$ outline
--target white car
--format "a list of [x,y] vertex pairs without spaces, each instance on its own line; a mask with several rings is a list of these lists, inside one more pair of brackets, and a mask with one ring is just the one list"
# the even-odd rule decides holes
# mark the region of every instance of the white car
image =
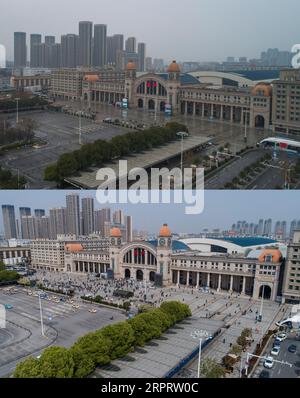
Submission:
[[278,356],[280,352],[280,347],[278,346],[276,346],[272,348],[271,355],[276,356]]
[[269,356],[271,357],[267,357],[264,362],[264,367],[268,369],[272,369],[274,365],[274,361],[273,357]]
[[93,309],[90,309],[89,312],[94,314],[97,313],[97,310]]
[[281,342],[282,342],[287,339],[287,334],[285,333],[281,333],[276,336],[276,340],[280,341]]

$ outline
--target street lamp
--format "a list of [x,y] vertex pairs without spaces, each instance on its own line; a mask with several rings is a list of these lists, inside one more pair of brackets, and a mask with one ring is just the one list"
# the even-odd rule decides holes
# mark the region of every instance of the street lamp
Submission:
[[196,330],[190,334],[193,339],[195,339],[199,340],[199,349],[198,368],[198,378],[200,378],[201,366],[201,361],[202,345],[202,341],[205,340],[205,341],[212,337],[207,331],[203,330]]
[[264,296],[265,292],[265,285],[263,285],[262,293],[261,304],[260,308],[259,321],[262,322],[263,305]]
[[41,297],[40,293],[38,294],[39,300],[40,316],[41,328],[41,332],[42,336],[45,336],[44,331],[43,317],[42,308]]
[[20,98],[15,98],[16,104],[16,114],[17,112],[16,120],[16,124],[20,123],[19,122],[19,104]]
[[176,135],[180,137],[181,137],[181,172],[183,175],[183,148],[184,138],[187,138],[189,136],[187,132],[178,132]]

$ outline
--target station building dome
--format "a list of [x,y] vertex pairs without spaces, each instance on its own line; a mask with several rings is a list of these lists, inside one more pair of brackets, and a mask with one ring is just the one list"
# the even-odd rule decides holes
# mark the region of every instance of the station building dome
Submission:
[[122,237],[122,234],[120,229],[116,227],[115,227],[111,229],[110,234],[111,237],[119,238]]
[[170,229],[167,224],[164,224],[161,228],[159,232],[159,237],[172,237],[172,233]]
[[179,64],[178,64],[175,59],[169,66],[167,70],[168,73],[179,73],[181,72]]

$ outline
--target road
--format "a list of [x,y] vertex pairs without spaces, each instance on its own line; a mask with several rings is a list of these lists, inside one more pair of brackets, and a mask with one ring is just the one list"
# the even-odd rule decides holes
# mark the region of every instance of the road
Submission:
[[262,159],[265,154],[264,150],[254,150],[246,154],[241,158],[234,161],[230,164],[222,169],[213,177],[208,180],[205,184],[205,189],[213,190],[218,189],[223,189],[227,183],[231,183],[234,178],[239,176],[242,171],[249,166]]
[[[265,369],[263,366],[263,360],[261,360],[259,365],[255,371],[253,377],[257,378],[263,370],[267,370],[270,374],[270,378],[296,378],[300,376],[300,341],[296,339],[295,335],[290,334],[287,339],[281,343],[281,347],[280,354],[273,359],[280,361],[287,362],[293,365],[292,368],[290,366],[276,363],[272,369]],[[269,356],[271,352],[274,339],[272,339],[267,348],[264,355]],[[288,351],[288,347],[293,344],[297,346],[297,353],[293,354]]]
[[[5,304],[10,304],[14,307],[6,312],[7,325],[5,330],[0,329],[0,377],[5,376],[11,373],[18,362],[28,356],[33,355],[37,356],[48,346],[55,345],[69,347],[81,336],[91,331],[94,331],[106,325],[125,319],[125,315],[117,310],[101,307],[97,307],[97,313],[93,314],[88,311],[94,305],[83,303],[78,299],[79,309],[73,308],[71,303],[57,303],[50,301],[42,300],[43,316],[46,338],[41,335],[40,313],[39,306],[38,297],[29,296],[20,289],[17,294],[9,295],[5,294],[2,288],[0,291],[0,303]],[[51,298],[55,294],[49,294]],[[113,315],[114,320],[110,320]]]

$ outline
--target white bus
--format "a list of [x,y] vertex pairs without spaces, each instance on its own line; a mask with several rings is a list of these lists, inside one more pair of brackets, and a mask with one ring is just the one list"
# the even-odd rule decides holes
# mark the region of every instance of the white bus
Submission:
[[270,149],[287,152],[295,155],[300,156],[300,142],[295,141],[287,139],[281,138],[270,137],[270,138],[265,139],[258,144],[259,146],[264,148],[266,149]]

